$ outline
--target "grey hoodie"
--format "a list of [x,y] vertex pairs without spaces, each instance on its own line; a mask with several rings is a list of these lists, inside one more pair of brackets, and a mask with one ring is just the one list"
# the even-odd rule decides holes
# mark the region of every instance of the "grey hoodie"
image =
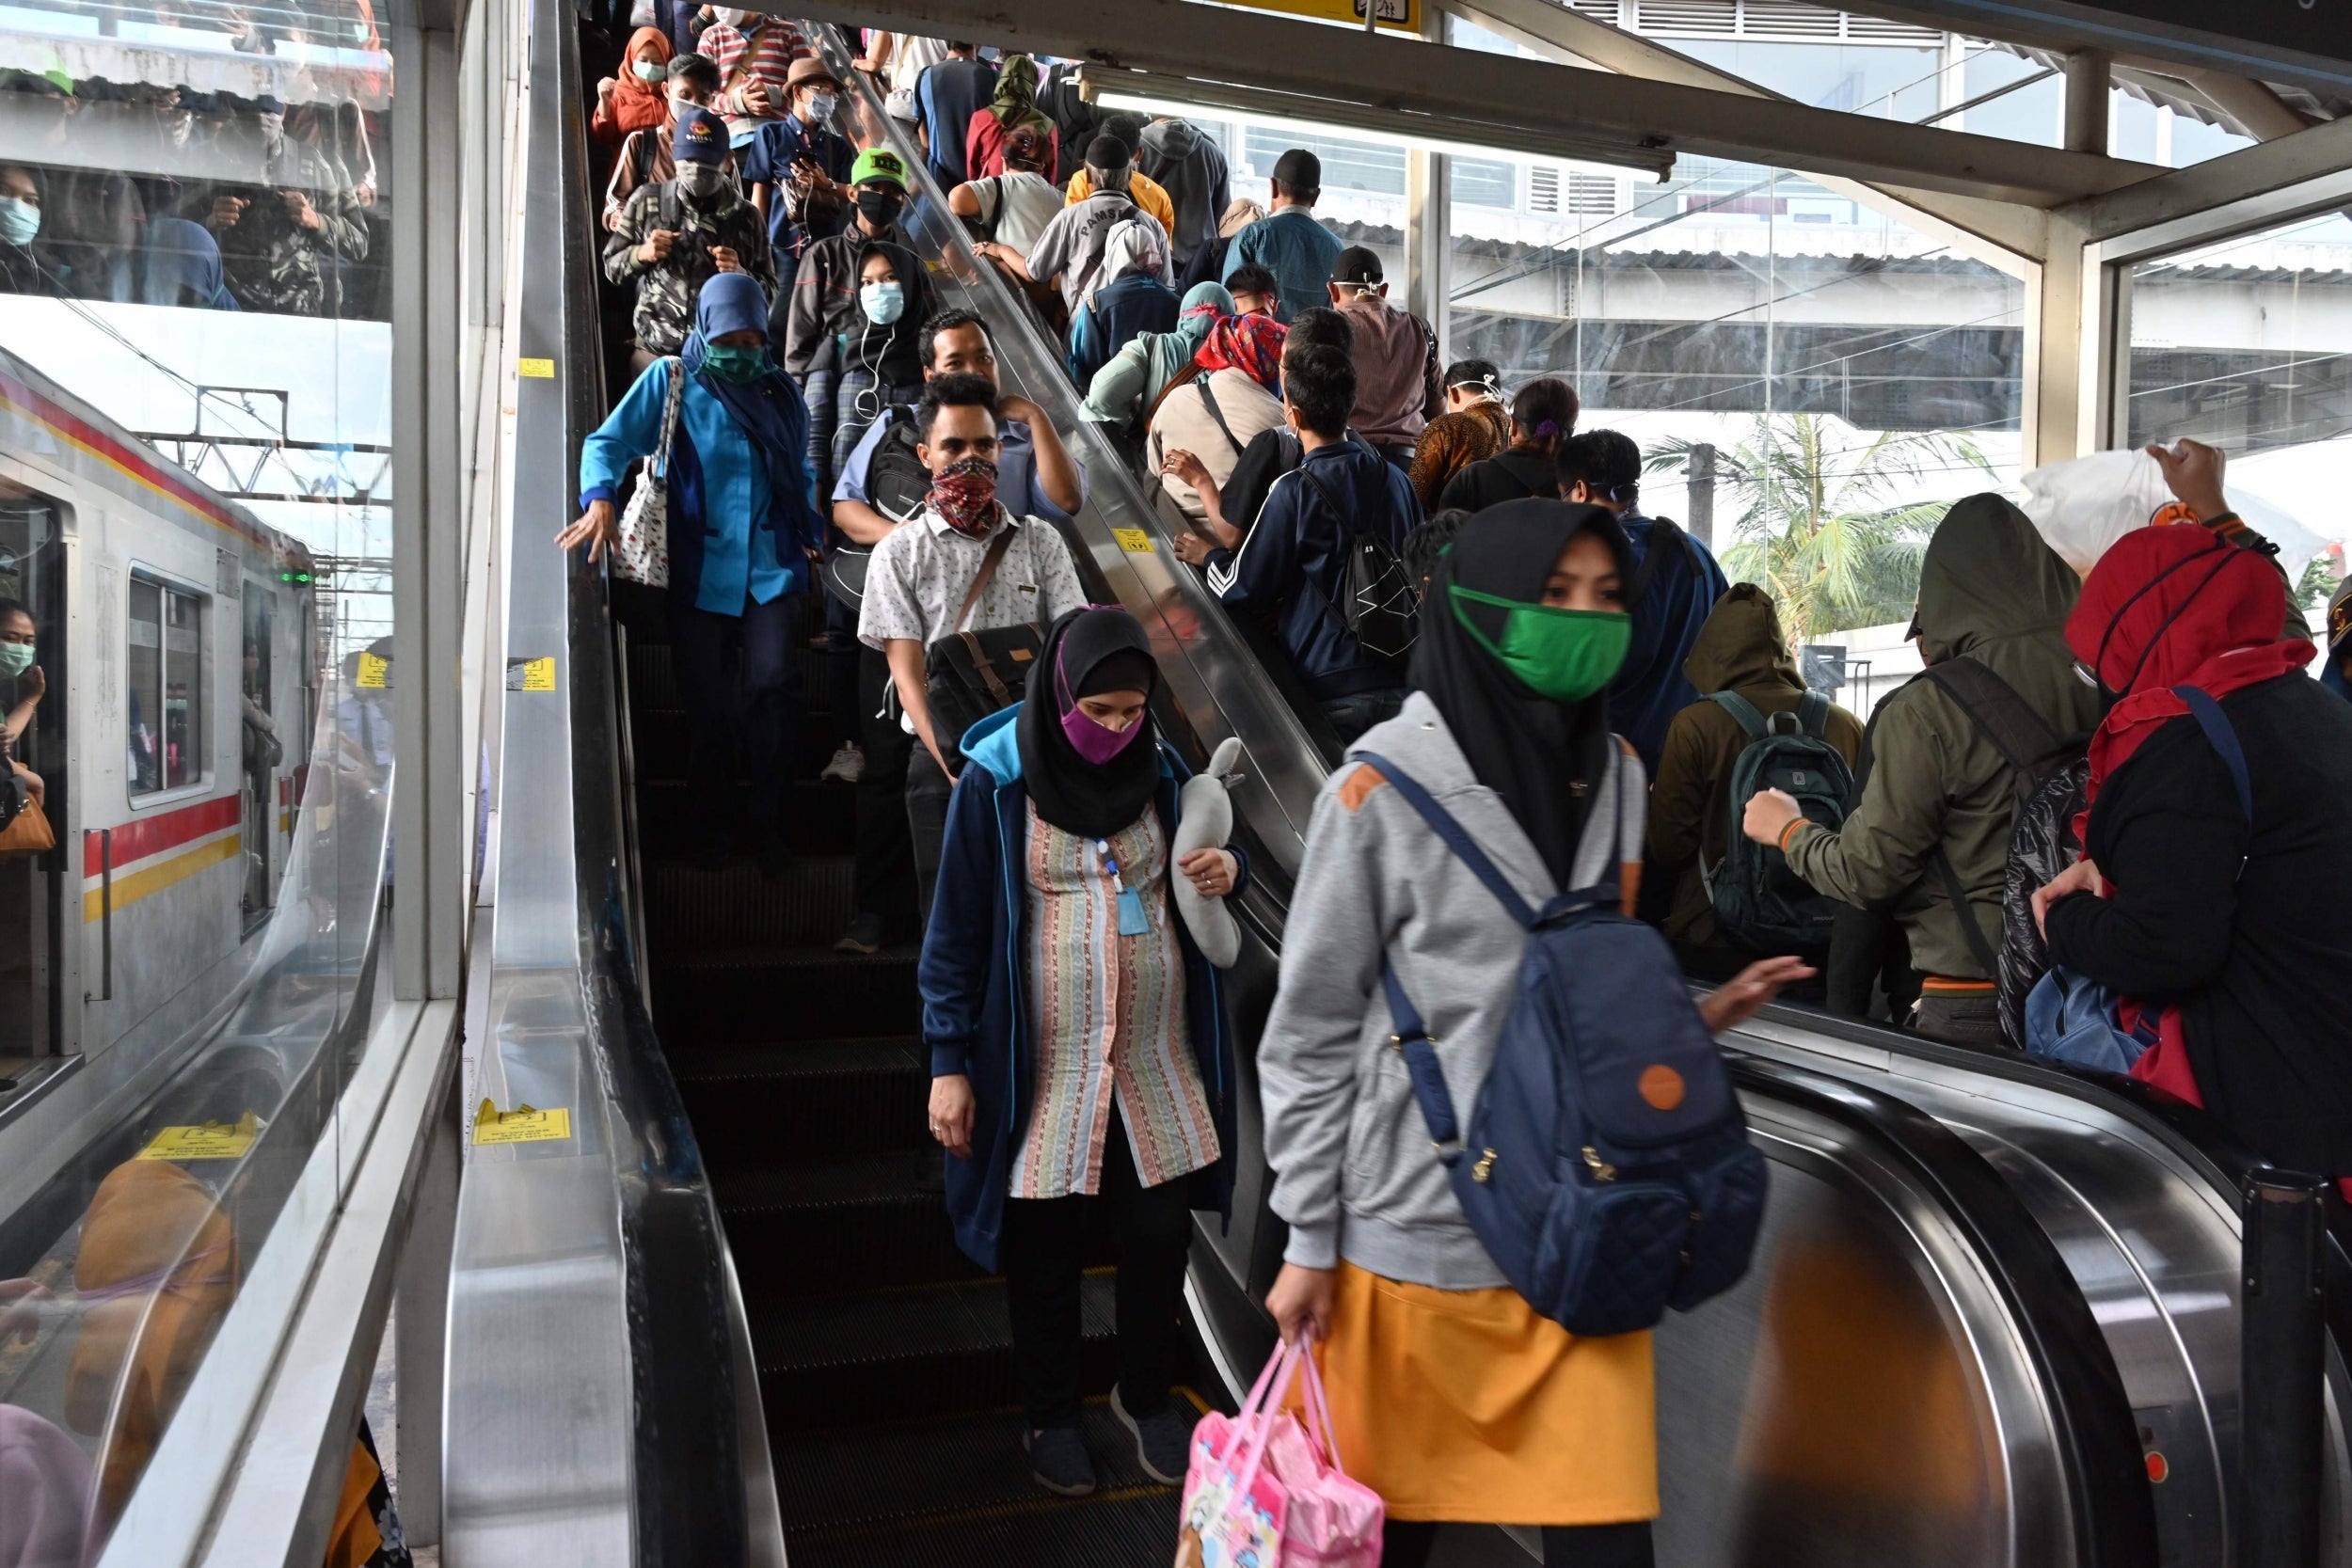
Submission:
[[[1350,761],[1327,780],[1312,815],[1304,863],[1286,922],[1279,990],[1257,1053],[1266,1151],[1276,1175],[1271,1206],[1291,1225],[1286,1261],[1327,1269],[1342,1258],[1382,1276],[1454,1291],[1507,1283],[1462,1214],[1412,1093],[1379,977],[1384,956],[1428,1023],[1458,1116],[1469,1118],[1513,998],[1525,942],[1523,929],[1403,798],[1368,766]],[[1427,788],[1535,906],[1558,893],[1539,855],[1497,792],[1480,784],[1429,697],[1414,692],[1397,718],[1372,728],[1349,751],[1385,755]],[[1636,881],[1645,825],[1643,765],[1621,740],[1618,766],[1601,784],[1573,867],[1578,886],[1600,882],[1613,860]]]
[[1167,190],[1174,208],[1175,224],[1169,240],[1178,270],[1184,269],[1200,245],[1216,238],[1219,218],[1230,201],[1230,175],[1227,161],[1217,146],[1183,119],[1162,119],[1145,127],[1136,162],[1140,171]]

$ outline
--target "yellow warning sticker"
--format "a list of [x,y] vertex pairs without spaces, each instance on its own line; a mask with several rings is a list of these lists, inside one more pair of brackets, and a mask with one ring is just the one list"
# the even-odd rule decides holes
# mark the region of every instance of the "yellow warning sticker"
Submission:
[[525,1103],[509,1112],[501,1113],[487,1097],[481,1103],[474,1122],[473,1142],[476,1147],[568,1139],[572,1134],[567,1108],[538,1110]]
[[373,653],[362,651],[358,656],[355,685],[361,689],[381,690],[389,689],[389,660]]
[[519,378],[551,379],[554,375],[554,359],[548,357],[531,357],[526,356],[516,358],[516,372]]
[[1143,529],[1128,528],[1115,528],[1112,531],[1123,550],[1132,553],[1152,553],[1153,547],[1150,535]]
[[507,663],[505,687],[508,691],[547,692],[556,690],[556,662],[552,656],[543,656],[538,657],[510,658]]
[[161,1129],[153,1139],[137,1154],[137,1160],[182,1161],[241,1159],[252,1147],[260,1128],[257,1116],[247,1111],[234,1124],[211,1121],[201,1125],[168,1126]]

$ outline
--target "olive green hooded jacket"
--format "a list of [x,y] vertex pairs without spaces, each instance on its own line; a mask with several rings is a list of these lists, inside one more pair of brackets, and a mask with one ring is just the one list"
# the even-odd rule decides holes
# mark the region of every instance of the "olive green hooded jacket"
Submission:
[[[1988,943],[1999,948],[2003,885],[2013,816],[2013,787],[2006,762],[1963,709],[1936,684],[1921,677],[1887,696],[1873,722],[1870,769],[1861,802],[1837,833],[1808,823],[1795,829],[1785,847],[1791,868],[1822,893],[1866,909],[1891,909],[1908,934],[1914,966],[1926,974],[1978,980],[1994,979],[1974,955],[1931,858],[1939,845],[1947,852]],[[1976,657],[2007,682],[2058,736],[2086,738],[2102,717],[2099,694],[2074,673],[2062,626],[2078,594],[2079,581],[2014,505],[1988,493],[1956,502],[1937,530],[1923,561],[1916,622],[1929,664],[1963,655]]]
[[[1716,918],[1700,866],[1713,867],[1724,858],[1732,830],[1728,798],[1733,771],[1750,738],[1738,721],[1715,702],[1701,700],[1677,712],[1666,733],[1651,794],[1645,881],[1667,900],[1662,918],[1664,932],[1674,941],[1698,946],[1716,945]],[[1700,694],[1734,690],[1765,716],[1796,709],[1805,691],[1773,606],[1766,591],[1752,583],[1733,584],[1707,618],[1681,670]],[[1861,748],[1863,726],[1850,711],[1832,705],[1823,736],[1852,766]]]

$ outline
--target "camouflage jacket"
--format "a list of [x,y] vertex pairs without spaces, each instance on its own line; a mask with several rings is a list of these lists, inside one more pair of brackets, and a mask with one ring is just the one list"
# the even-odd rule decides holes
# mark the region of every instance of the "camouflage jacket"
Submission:
[[251,311],[318,317],[342,313],[343,291],[340,262],[362,262],[369,253],[369,236],[358,199],[348,190],[312,189],[305,192],[321,223],[315,230],[302,227],[288,214],[281,191],[267,187],[223,192],[243,197],[249,202],[241,222],[217,233],[226,282],[242,308]]
[[663,225],[660,205],[663,193],[675,189],[673,181],[643,185],[631,194],[618,227],[610,236],[603,256],[604,276],[614,284],[636,284],[638,293],[633,321],[640,346],[651,354],[677,354],[693,323],[700,289],[719,270],[709,252],[714,245],[733,248],[743,269],[757,281],[772,301],[777,285],[765,222],[755,208],[731,186],[723,200],[704,207],[673,195],[678,238],[665,261],[649,265],[640,261],[636,252],[646,237]]

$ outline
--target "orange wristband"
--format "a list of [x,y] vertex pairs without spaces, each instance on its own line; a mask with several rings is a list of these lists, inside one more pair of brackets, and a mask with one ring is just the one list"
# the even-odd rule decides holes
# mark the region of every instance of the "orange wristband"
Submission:
[[1786,825],[1778,837],[1777,847],[1785,855],[1794,832],[1807,824],[1808,819],[1800,816]]

